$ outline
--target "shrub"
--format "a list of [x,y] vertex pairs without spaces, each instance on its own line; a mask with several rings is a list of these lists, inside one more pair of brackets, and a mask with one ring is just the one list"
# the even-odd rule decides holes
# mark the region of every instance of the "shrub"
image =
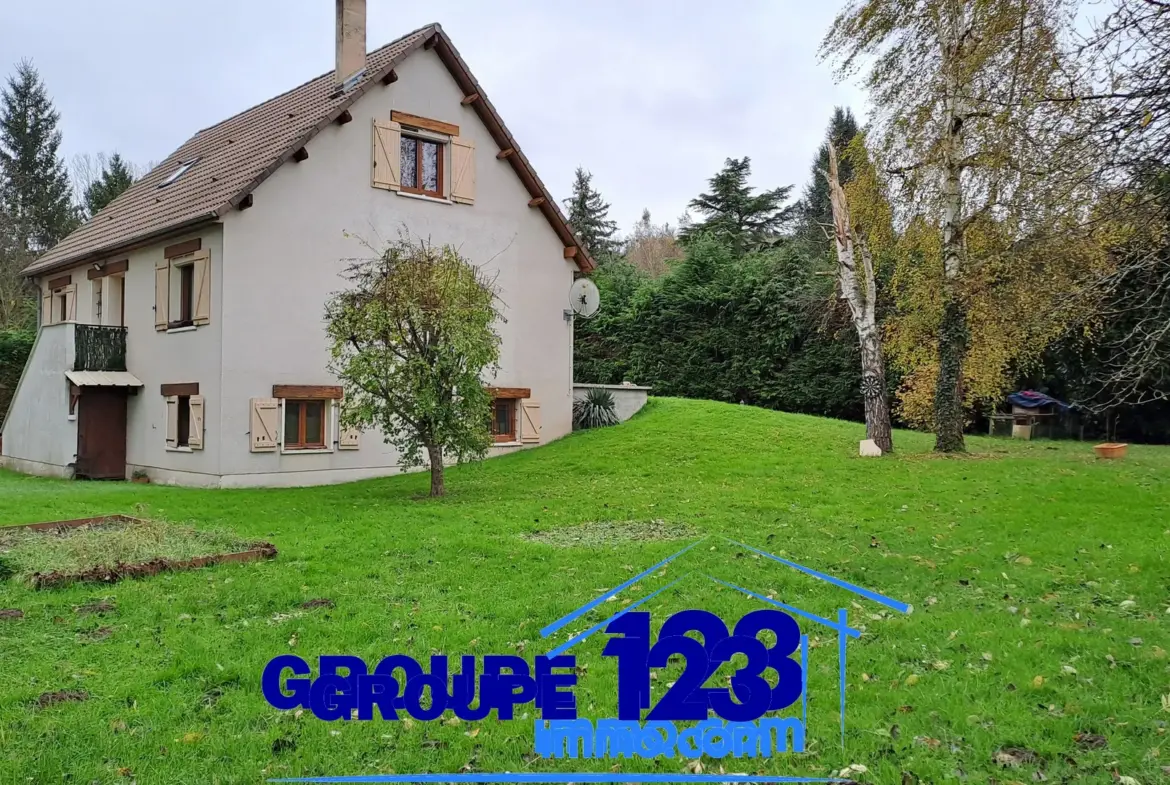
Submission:
[[35,340],[35,331],[11,329],[0,329],[0,426],[5,418],[11,397],[15,394],[15,390]]
[[573,428],[579,430],[614,425],[618,423],[613,395],[606,389],[592,388],[587,391],[585,397],[574,401],[573,410]]

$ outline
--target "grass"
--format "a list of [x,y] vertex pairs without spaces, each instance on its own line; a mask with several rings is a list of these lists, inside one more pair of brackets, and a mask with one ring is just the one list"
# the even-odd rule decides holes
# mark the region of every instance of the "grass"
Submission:
[[94,568],[110,568],[120,564],[136,564],[155,559],[182,560],[209,555],[242,551],[248,548],[247,542],[229,533],[201,531],[189,526],[180,526],[152,520],[141,520],[132,522],[113,521],[55,531],[33,530],[22,528],[0,528],[0,577],[12,576],[21,581],[28,581],[34,574],[55,572],[75,574]]
[[[461,723],[323,722],[270,708],[259,693],[260,670],[276,654],[352,653],[372,661],[390,653],[542,653],[631,600],[687,575],[646,605],[658,623],[670,612],[697,606],[733,620],[759,604],[701,577],[706,573],[827,616],[843,606],[865,635],[850,646],[846,745],[838,740],[835,637],[811,626],[809,752],[769,760],[704,761],[707,770],[826,776],[855,763],[868,768],[854,777],[869,782],[1031,782],[1039,771],[1051,782],[1107,782],[1114,771],[1148,785],[1170,764],[1170,658],[1170,449],[1134,446],[1123,462],[1096,461],[1088,444],[971,440],[971,457],[934,458],[927,435],[898,432],[895,457],[855,458],[861,425],[712,403],[659,400],[623,426],[577,434],[550,446],[450,472],[448,499],[419,501],[428,479],[418,475],[314,489],[214,491],[120,484],[68,483],[0,473],[0,522],[18,523],[116,513],[144,515],[275,543],[279,558],[96,586],[36,592],[12,580],[0,585],[0,608],[21,608],[24,618],[0,621],[0,782],[260,782],[269,777],[417,772],[595,770],[683,772],[685,760],[547,761],[532,758],[532,721]],[[682,547],[651,520],[713,536],[687,555],[547,641],[538,629]],[[615,671],[598,634],[575,649],[582,672],[576,693],[583,717],[615,716]],[[914,604],[910,615],[897,614],[730,545],[722,534]],[[584,523],[641,521],[632,537],[620,525],[573,531]],[[674,666],[654,683],[655,698],[678,673]]]

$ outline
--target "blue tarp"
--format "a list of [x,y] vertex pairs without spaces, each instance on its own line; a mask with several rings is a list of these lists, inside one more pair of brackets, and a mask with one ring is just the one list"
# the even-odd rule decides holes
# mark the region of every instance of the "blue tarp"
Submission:
[[1068,404],[1045,394],[1030,390],[1026,390],[1007,395],[1009,402],[1017,406],[1030,409],[1053,405],[1063,410],[1067,410],[1072,407]]

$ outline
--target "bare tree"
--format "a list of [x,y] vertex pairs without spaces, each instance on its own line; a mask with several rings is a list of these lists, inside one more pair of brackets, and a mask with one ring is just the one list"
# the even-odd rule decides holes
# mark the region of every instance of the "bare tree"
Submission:
[[1106,175],[1114,186],[1098,212],[1122,229],[1122,238],[1111,247],[1113,265],[1085,293],[1099,304],[1099,360],[1089,386],[1094,392],[1078,404],[1097,413],[1114,407],[1170,399],[1170,99],[1170,3],[1166,0],[1112,0],[1112,9],[1101,18],[1079,46],[1076,67],[1061,94],[1048,97],[1053,103],[1075,103],[1087,108],[1086,126],[1095,146],[1105,154]]
[[677,241],[675,229],[668,223],[658,225],[653,223],[648,209],[644,209],[641,219],[635,224],[631,236],[627,239],[625,253],[627,262],[655,278],[668,272],[668,260],[681,258],[683,254],[681,247]]
[[[867,438],[872,439],[885,454],[893,451],[889,403],[881,338],[876,317],[877,287],[872,253],[864,234],[853,222],[845,190],[840,183],[837,151],[830,141],[828,147],[828,169],[824,174],[828,183],[833,222],[833,234],[838,262],[837,275],[841,299],[848,304],[853,324],[857,333],[861,352],[863,396]],[[858,256],[862,264],[860,277],[857,268]]]

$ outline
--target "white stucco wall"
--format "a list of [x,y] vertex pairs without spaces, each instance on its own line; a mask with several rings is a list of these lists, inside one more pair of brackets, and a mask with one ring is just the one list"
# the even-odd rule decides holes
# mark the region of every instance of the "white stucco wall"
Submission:
[[[218,425],[222,446],[220,468],[224,485],[330,483],[393,472],[400,460],[375,432],[363,434],[360,450],[312,454],[252,453],[249,449],[250,398],[271,396],[273,384],[332,384],[323,321],[324,299],[345,284],[339,275],[350,259],[373,254],[360,240],[375,246],[396,238],[403,228],[436,244],[451,243],[497,278],[506,321],[501,325],[501,370],[494,385],[529,388],[541,404],[544,442],[571,431],[572,327],[562,317],[575,266],[563,258],[563,245],[540,212],[526,206],[530,197],[507,161],[496,160],[496,146],[472,109],[461,105],[461,92],[434,52],[419,50],[397,69],[399,80],[391,86],[375,86],[351,107],[352,122],[329,127],[308,144],[309,159],[286,164],[255,191],[253,207],[224,218],[223,331],[223,378]],[[475,140],[477,187],[475,205],[441,204],[370,187],[372,119],[389,119],[392,108],[459,125],[461,136]]]
[[9,415],[4,422],[2,444],[3,466],[28,473],[55,476],[72,476],[70,465],[76,460],[77,438],[76,418],[69,415],[69,385],[64,373],[73,367],[75,346],[73,323],[62,323],[42,328],[37,335],[31,355],[11,403]]
[[[222,402],[220,391],[221,357],[224,315],[222,293],[224,251],[222,226],[212,226],[130,253],[126,284],[127,369],[145,383],[138,396],[130,397],[128,407],[127,459],[129,473],[141,468],[157,482],[174,478],[173,472],[182,473],[184,485],[214,485],[218,483],[221,437],[216,427]],[[164,247],[200,237],[202,250],[208,250],[211,267],[211,316],[209,324],[178,331],[156,331],[154,326],[155,262],[162,259]],[[159,389],[163,383],[198,382],[205,401],[204,449],[186,452],[166,449],[166,403]]]

